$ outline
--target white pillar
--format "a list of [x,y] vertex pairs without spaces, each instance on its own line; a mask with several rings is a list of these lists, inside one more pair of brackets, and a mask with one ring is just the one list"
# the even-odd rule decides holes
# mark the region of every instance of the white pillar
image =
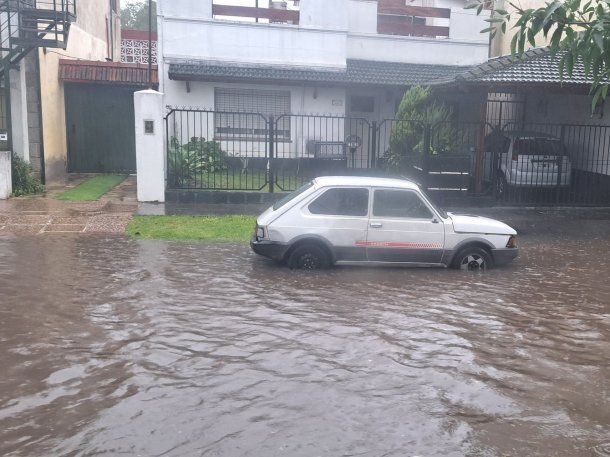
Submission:
[[153,90],[145,90],[134,93],[136,148],[137,174],[137,197],[139,202],[165,202],[165,169],[166,165],[164,147],[163,106],[163,94]]
[[161,0],[157,2],[158,9],[157,14],[168,17],[183,17],[200,20],[201,19],[212,19],[213,0]]
[[13,135],[12,142],[14,153],[27,162],[30,162],[28,119],[27,104],[27,92],[25,76],[25,62],[21,61],[21,70],[10,70],[12,132],[8,133]]
[[8,199],[12,192],[12,185],[11,162],[11,151],[0,151],[0,200],[4,199]]

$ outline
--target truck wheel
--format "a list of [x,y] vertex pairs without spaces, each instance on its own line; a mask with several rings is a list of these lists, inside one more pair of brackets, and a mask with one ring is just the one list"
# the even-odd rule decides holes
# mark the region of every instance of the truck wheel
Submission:
[[498,197],[500,198],[505,196],[506,195],[508,186],[507,181],[503,173],[502,173],[498,175],[496,183],[496,192]]
[[314,244],[304,244],[295,248],[289,256],[288,261],[288,265],[291,269],[312,270],[316,270],[325,269],[330,267],[330,257],[324,249]]
[[460,251],[456,256],[453,263],[454,268],[466,271],[483,271],[493,267],[493,260],[488,251],[479,247],[473,247],[469,248],[466,248]]

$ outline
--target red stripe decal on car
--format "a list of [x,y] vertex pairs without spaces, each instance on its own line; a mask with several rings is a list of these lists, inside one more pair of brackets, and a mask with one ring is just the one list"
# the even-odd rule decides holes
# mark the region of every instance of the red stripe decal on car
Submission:
[[376,247],[391,248],[414,249],[442,249],[441,245],[434,243],[428,243],[406,242],[394,242],[372,241],[356,241],[355,245],[358,247]]

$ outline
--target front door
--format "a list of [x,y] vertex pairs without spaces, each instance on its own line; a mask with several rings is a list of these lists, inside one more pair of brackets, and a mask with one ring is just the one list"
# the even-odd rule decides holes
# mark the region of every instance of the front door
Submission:
[[374,189],[371,213],[366,243],[367,249],[367,257],[369,261],[422,263],[440,264],[444,247],[444,224],[437,217],[429,206],[416,191],[403,189]]

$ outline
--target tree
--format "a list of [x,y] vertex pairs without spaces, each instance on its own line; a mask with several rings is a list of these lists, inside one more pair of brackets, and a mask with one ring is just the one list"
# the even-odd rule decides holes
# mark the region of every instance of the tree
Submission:
[[510,12],[500,8],[495,8],[494,0],[477,0],[465,7],[471,9],[476,8],[479,15],[485,8],[492,9],[492,16],[486,20],[491,25],[481,32],[490,33],[494,36],[499,32],[506,33],[511,16],[516,16],[517,20],[511,30],[514,34],[511,43],[511,54],[522,55],[527,45],[536,46],[536,38],[542,36],[549,41],[550,52],[558,57],[561,77],[571,76],[575,65],[580,62],[584,66],[585,74],[593,80],[591,88],[593,109],[599,102],[607,97],[610,78],[610,2],[606,0],[556,0],[546,3],[544,7],[524,9],[511,0],[506,3],[514,10]]
[[[399,106],[390,139],[390,149],[386,151],[385,158],[389,167],[394,170],[403,171],[414,157],[429,153],[436,154],[448,152],[455,141],[457,133],[451,124],[452,110],[443,104],[434,100],[431,93],[431,89],[418,86],[414,86],[406,92]],[[425,141],[425,129],[432,127],[435,131],[434,140],[428,144],[429,151],[424,151]]]
[[[121,8],[121,24],[123,29],[130,29],[148,31],[149,23],[149,15],[148,0],[142,0],[137,2],[128,4],[124,7]],[[156,2],[152,1],[153,17],[152,27],[155,33],[157,29],[156,14]]]

